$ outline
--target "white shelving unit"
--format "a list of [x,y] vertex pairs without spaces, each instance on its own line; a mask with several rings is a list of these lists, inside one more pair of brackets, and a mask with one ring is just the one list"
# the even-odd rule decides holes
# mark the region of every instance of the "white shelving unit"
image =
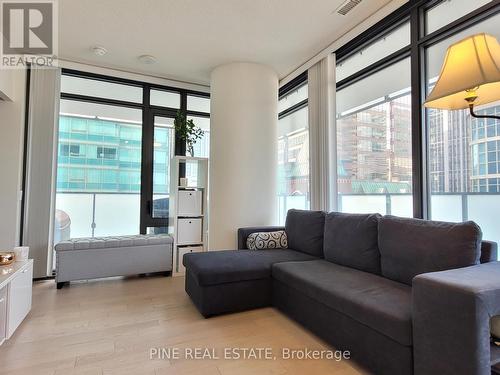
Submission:
[[[182,258],[185,253],[207,251],[208,247],[208,159],[204,158],[181,156],[175,156],[171,161],[169,216],[169,233],[174,237],[173,258],[173,276],[184,275],[185,270],[182,264]],[[185,167],[185,175],[188,182],[186,186],[180,186],[180,169]]]

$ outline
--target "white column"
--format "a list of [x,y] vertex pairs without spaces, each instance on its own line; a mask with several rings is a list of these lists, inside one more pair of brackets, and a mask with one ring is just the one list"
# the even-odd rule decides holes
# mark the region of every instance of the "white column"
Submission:
[[237,232],[238,227],[264,225],[271,225],[275,223],[277,170],[277,120],[278,78],[275,72],[266,66],[250,63],[232,63],[215,68],[211,76],[211,121],[210,144],[209,249],[235,249]]

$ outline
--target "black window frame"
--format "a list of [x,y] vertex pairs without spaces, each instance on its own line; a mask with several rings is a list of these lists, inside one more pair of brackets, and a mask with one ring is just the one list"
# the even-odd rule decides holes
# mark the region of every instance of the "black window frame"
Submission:
[[[294,91],[307,84],[308,80],[308,75],[306,71],[301,74],[292,80],[288,83],[280,87],[279,91],[278,100],[280,100],[286,96],[293,91]],[[307,98],[282,111],[278,115],[278,119],[281,119],[307,106],[308,106],[308,98]]]
[[344,88],[359,80],[401,60],[409,57],[411,69],[411,107],[412,171],[413,217],[426,219],[430,216],[428,201],[429,195],[426,170],[429,160],[427,148],[427,144],[424,102],[426,82],[425,49],[447,38],[495,15],[500,13],[500,2],[492,1],[426,35],[425,12],[445,0],[411,0],[358,36],[335,51],[337,63],[342,62],[371,43],[386,35],[405,22],[410,22],[410,44],[356,72],[337,83],[337,90]]
[[[210,93],[147,82],[64,68],[61,72],[62,76],[70,76],[143,88],[143,94],[142,103],[132,102],[107,98],[61,92],[59,99],[133,108],[142,110],[142,142],[141,165],[140,218],[140,233],[145,235],[149,227],[168,227],[168,218],[154,218],[152,210],[153,185],[154,117],[159,116],[175,118],[179,110],[189,116],[210,118],[210,113],[190,110],[187,107],[187,96],[191,95],[210,99]],[[180,108],[175,108],[159,106],[150,104],[150,93],[151,89],[179,93],[180,95]],[[186,156],[186,143],[176,135],[174,155],[179,156]]]

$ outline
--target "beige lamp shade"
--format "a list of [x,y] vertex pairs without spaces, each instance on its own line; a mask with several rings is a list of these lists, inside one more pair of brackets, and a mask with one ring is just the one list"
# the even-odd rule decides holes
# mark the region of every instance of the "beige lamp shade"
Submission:
[[483,33],[474,35],[449,46],[437,83],[425,102],[426,107],[450,110],[468,108],[470,103],[465,100],[468,94],[467,90],[475,91],[473,96],[478,95],[474,102],[474,106],[500,100],[500,46],[495,37]]

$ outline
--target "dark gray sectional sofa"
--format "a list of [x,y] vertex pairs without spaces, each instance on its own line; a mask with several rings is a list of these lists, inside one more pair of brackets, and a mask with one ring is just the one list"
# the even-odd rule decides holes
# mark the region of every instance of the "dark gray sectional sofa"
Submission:
[[377,215],[360,215],[311,211],[289,210],[285,228],[288,238],[288,250],[246,250],[246,238],[250,233],[283,229],[279,227],[243,228],[238,231],[238,251],[216,251],[186,254],[183,260],[186,270],[186,291],[204,317],[273,305],[339,349],[349,350],[355,360],[377,374],[414,374],[423,375],[442,374],[485,375],[490,373],[491,361],[496,349],[490,346],[489,317],[500,314],[500,264],[497,260],[497,243],[481,241],[481,231],[474,222],[454,224]]

